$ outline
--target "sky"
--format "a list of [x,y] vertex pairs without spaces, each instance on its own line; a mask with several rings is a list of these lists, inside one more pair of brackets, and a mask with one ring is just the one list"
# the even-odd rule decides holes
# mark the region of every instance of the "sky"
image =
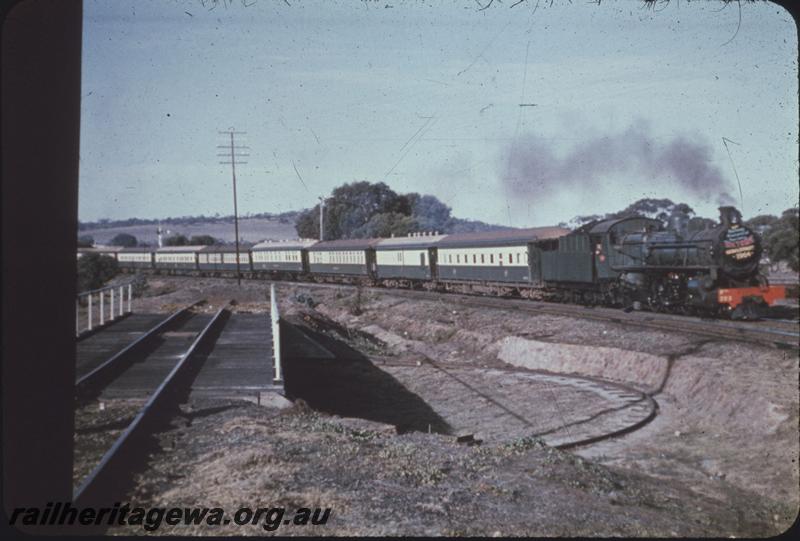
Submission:
[[483,11],[477,1],[326,0],[84,0],[79,218],[85,220],[233,214],[231,170],[216,153],[231,140],[218,132],[234,128],[245,133],[235,141],[250,148],[246,164],[236,167],[239,214],[307,209],[342,183],[357,181],[386,182],[394,191],[432,194],[451,206],[455,216],[516,227],[544,226],[567,221],[575,216],[616,211],[643,197],[665,197],[690,204],[700,216],[716,217],[718,204],[733,201],[747,217],[765,213],[778,214],[798,202],[798,111],[797,34],[792,16],[777,4],[670,1],[647,6],[639,0],[590,2],[559,0],[494,1]]

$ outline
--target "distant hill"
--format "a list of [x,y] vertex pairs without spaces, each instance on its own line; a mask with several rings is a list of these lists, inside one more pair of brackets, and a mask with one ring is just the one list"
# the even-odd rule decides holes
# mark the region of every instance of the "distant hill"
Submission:
[[[221,216],[217,215],[211,216],[206,216],[202,215],[196,216],[168,217],[161,219],[154,219],[130,218],[118,220],[103,219],[93,222],[79,222],[79,232],[85,232],[100,229],[147,225],[155,225],[168,223],[175,225],[189,225],[233,222],[233,215]],[[240,220],[247,218],[265,219],[278,221],[282,223],[294,223],[300,213],[305,211],[290,211],[283,213],[275,214],[266,212],[260,213],[240,215]]]
[[[164,237],[181,234],[187,237],[198,235],[210,235],[224,243],[234,242],[235,238],[233,216],[217,217],[200,217],[169,218],[162,220],[148,220],[132,219],[113,221],[109,220],[97,222],[79,224],[79,236],[90,235],[96,244],[106,244],[118,234],[125,233],[135,236],[140,244],[157,245],[157,227],[161,226]],[[239,237],[246,242],[258,242],[266,240],[296,239],[295,220],[296,212],[270,216],[262,214],[239,218]]]
[[[164,237],[182,235],[189,237],[209,234],[221,243],[231,243],[235,241],[233,216],[200,216],[169,217],[161,220],[133,218],[118,220],[105,219],[94,222],[79,222],[79,237],[90,236],[96,244],[108,244],[117,235],[123,233],[135,236],[140,245],[157,245],[157,230],[160,225]],[[307,209],[276,214],[266,213],[248,215],[239,218],[239,232],[240,240],[254,243],[266,240],[298,239],[298,218],[305,216],[314,220],[302,231],[308,238],[317,238],[318,226],[318,206],[314,209]],[[444,212],[440,219],[423,219],[418,223],[410,222],[411,231],[438,231],[444,233],[462,233],[510,229],[514,228],[490,224],[480,221],[457,218],[450,216],[450,209],[430,196],[424,196],[423,202],[434,205]],[[364,233],[380,236],[382,231],[364,231]]]

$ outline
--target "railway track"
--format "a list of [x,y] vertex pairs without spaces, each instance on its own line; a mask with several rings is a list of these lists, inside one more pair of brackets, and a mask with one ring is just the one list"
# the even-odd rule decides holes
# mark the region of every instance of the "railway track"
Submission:
[[[782,318],[776,318],[755,322],[737,322],[693,316],[638,311],[630,312],[621,309],[518,299],[403,289],[361,286],[366,290],[426,300],[440,301],[446,297],[448,301],[467,306],[484,307],[522,311],[601,321],[665,331],[687,333],[714,338],[739,341],[795,350],[800,349],[800,321]],[[330,284],[302,281],[281,280],[277,283],[316,288],[344,288],[355,289],[360,286],[349,284]],[[179,276],[201,276],[197,271],[186,271]],[[769,321],[774,322],[771,328],[763,324]],[[159,272],[147,270],[148,273]]]
[[[626,312],[622,310],[574,305],[564,305],[512,299],[503,299],[448,295],[448,301],[462,306],[483,307],[578,318],[673,332],[687,333],[720,339],[733,340],[792,349],[799,349],[800,335],[797,331],[797,323],[794,324],[794,330],[790,330],[784,325],[777,327],[767,327],[762,322],[742,323],[645,312]],[[410,296],[427,300],[438,300],[437,293],[412,291]]]
[[[517,299],[402,289],[389,289],[378,287],[363,287],[364,290],[427,301],[442,302],[471,307],[477,307],[570,317],[666,331],[692,334],[719,339],[725,339],[796,350],[800,349],[800,321],[780,318],[743,322],[640,311],[627,312],[620,309]],[[311,288],[333,289],[340,288],[355,289],[359,286],[339,284],[325,284],[302,282],[279,282]]]
[[108,358],[99,362],[89,362],[86,366],[78,366],[78,376],[75,383],[75,392],[80,403],[95,398],[99,392],[138,359],[146,355],[148,349],[153,347],[154,343],[168,330],[178,325],[190,316],[190,309],[204,301],[199,301],[174,312],[154,325],[131,342]]
[[[76,430],[78,434],[106,430],[112,435],[121,428],[121,433],[103,453],[96,465],[78,484],[73,493],[73,501],[80,506],[107,506],[136,469],[146,457],[152,442],[152,434],[167,423],[188,391],[201,359],[201,353],[221,330],[229,313],[226,305],[211,316],[204,314],[191,314],[190,309],[195,305],[190,305],[165,318],[125,348],[79,378],[76,384],[76,394],[82,401],[117,388],[115,394],[124,396],[125,387],[133,385],[141,396],[143,390],[147,391],[148,398],[129,423],[129,416],[106,423],[105,427],[92,427]],[[136,367],[147,363],[150,369],[148,378],[136,372]]]

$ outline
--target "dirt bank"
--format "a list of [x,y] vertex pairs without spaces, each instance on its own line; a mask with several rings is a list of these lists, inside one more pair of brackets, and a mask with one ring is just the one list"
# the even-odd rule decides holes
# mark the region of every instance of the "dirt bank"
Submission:
[[[337,418],[305,410],[283,415],[261,408],[235,405],[221,412],[196,403],[192,423],[165,434],[167,451],[153,458],[153,467],[164,475],[140,479],[137,499],[173,504],[199,500],[209,486],[215,502],[335,502],[337,522],[320,531],[279,531],[288,534],[386,534],[625,535],[769,536],[784,530],[796,519],[798,507],[798,354],[671,332],[627,328],[618,324],[500,310],[457,307],[445,301],[413,301],[389,293],[280,284],[278,290],[282,312],[287,315],[310,311],[340,326],[330,336],[361,352],[373,368],[392,380],[391,387],[401,389],[448,422],[447,393],[439,393],[440,380],[425,384],[408,368],[392,369],[391,363],[413,366],[429,357],[458,374],[486,370],[483,382],[495,382],[480,391],[488,394],[503,384],[503,378],[490,379],[491,370],[536,368],[554,372],[592,375],[631,385],[654,396],[660,411],[648,425],[627,435],[562,454],[525,437],[473,446],[456,445],[451,435],[410,431],[400,434],[375,429],[367,438],[361,431],[351,432]],[[214,304],[235,298],[239,310],[266,311],[265,282],[244,283],[241,289],[230,281],[157,278],[150,282],[154,295],[141,301],[141,309],[176,306],[202,296]],[[499,391],[488,396],[496,400],[525,400],[525,396],[508,398]],[[461,419],[469,419],[470,408],[462,408]],[[486,410],[476,406],[475,419]]]

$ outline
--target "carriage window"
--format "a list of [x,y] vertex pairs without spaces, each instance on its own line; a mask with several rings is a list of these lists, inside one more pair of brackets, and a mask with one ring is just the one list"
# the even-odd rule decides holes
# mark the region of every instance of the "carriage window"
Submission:
[[509,263],[513,263],[513,254],[509,253]]
[[476,263],[477,262],[477,258],[476,254],[472,254],[474,255],[472,257],[473,263]]
[[456,256],[456,262],[459,263],[460,263],[460,256],[458,253]]
[[485,255],[483,254],[481,254],[481,262],[482,264],[485,263]]
[[494,262],[494,255],[492,254],[490,254],[490,263],[493,264]]
[[448,254],[448,262],[451,263],[452,263],[452,254]]

